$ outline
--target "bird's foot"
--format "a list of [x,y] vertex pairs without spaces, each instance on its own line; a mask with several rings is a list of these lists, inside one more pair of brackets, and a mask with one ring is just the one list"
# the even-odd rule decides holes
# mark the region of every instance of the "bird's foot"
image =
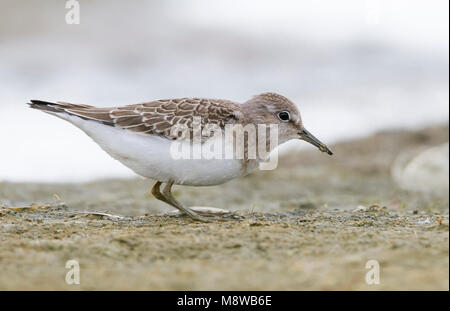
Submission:
[[188,208],[193,211],[195,216],[189,214],[189,216],[195,220],[203,222],[223,221],[234,220],[239,220],[243,218],[243,217],[233,212],[226,210],[218,208],[210,207],[199,207],[196,206]]
[[190,207],[190,209],[200,215],[207,216],[221,216],[225,215],[230,214],[230,211],[223,209],[212,207],[207,207],[193,206],[195,207]]

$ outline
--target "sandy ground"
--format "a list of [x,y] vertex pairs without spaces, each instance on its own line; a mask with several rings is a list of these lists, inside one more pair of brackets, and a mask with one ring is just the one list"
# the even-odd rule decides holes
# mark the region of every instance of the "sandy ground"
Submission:
[[[400,131],[380,133],[368,138],[336,144],[332,149],[336,154],[331,158],[314,150],[291,153],[282,157],[278,170],[258,172],[220,186],[203,188],[175,187],[175,195],[188,205],[206,205],[233,210],[244,219],[210,223],[196,223],[185,217],[167,213],[172,210],[145,193],[153,182],[142,180],[107,180],[84,184],[32,184],[0,183],[0,289],[45,290],[296,290],[449,290],[449,194],[418,194],[399,189],[392,180],[390,170],[393,161],[400,152],[426,146],[434,146],[448,141],[448,126],[439,126],[414,132]],[[66,285],[66,261],[77,259],[81,270],[80,285]],[[380,267],[380,283],[376,285],[365,284],[367,260],[376,260]]]

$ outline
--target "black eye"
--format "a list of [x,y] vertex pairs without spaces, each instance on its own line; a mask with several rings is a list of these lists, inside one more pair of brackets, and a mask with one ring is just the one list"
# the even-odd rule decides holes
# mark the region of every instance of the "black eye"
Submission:
[[288,122],[290,120],[290,116],[289,112],[285,111],[283,111],[278,113],[278,117],[281,121]]

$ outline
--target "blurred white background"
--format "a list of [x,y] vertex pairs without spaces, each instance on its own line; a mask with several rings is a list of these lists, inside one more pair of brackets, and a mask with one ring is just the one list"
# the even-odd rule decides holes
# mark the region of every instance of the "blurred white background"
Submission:
[[[98,106],[126,105],[162,98],[185,97],[225,98],[242,102],[261,92],[274,91],[284,95],[299,104],[306,127],[326,143],[370,134],[383,129],[398,128],[414,128],[448,121],[449,79],[449,5],[448,1],[375,1],[325,1],[203,1],[142,1],[80,0],[81,20],[80,25],[66,25],[65,0],[30,1],[1,0],[0,9],[0,180],[60,182],[86,181],[97,178],[134,176],[132,172],[108,156],[82,132],[70,124],[41,112],[28,109],[25,103],[31,99],[80,103]],[[309,148],[308,144],[296,142],[294,147]]]

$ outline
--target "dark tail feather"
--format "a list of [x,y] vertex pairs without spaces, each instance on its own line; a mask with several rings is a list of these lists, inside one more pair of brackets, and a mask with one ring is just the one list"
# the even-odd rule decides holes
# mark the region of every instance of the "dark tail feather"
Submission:
[[31,100],[30,103],[26,103],[30,106],[30,108],[47,111],[50,112],[62,112],[65,110],[61,109],[60,104],[54,103],[38,100]]
[[91,106],[85,105],[73,104],[61,102],[55,103],[38,100],[31,100],[28,104],[31,108],[54,114],[60,114],[62,113],[74,116],[87,120],[98,122],[111,126],[115,126],[114,122],[110,116],[110,109],[95,108]]

